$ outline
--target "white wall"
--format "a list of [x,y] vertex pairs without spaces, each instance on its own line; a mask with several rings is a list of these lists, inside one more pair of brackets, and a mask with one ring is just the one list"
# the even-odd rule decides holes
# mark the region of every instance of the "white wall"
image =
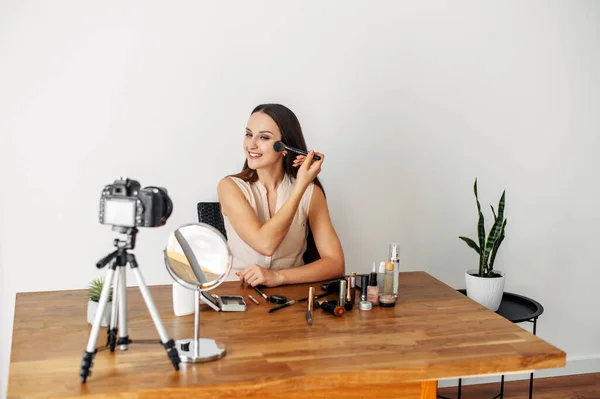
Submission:
[[600,359],[600,314],[597,310],[597,259],[593,249],[598,238],[600,162],[596,156],[600,147],[600,3],[592,1],[319,2],[147,2],[11,1],[0,4],[0,113],[2,189],[0,223],[1,311],[0,393],[6,389],[15,292],[82,288],[98,274],[94,262],[112,249],[113,233],[97,221],[98,200],[103,186],[122,174],[135,178],[143,184],[167,186],[176,208],[166,227],[141,230],[136,251],[142,272],[150,285],[170,283],[160,255],[170,230],[195,218],[196,201],[216,199],[215,185],[222,176],[239,170],[243,161],[241,146],[245,124],[252,108],[260,102],[282,102],[295,111],[302,123],[309,146],[327,154],[322,176],[333,219],[345,250],[348,271],[368,272],[372,261],[386,258],[388,242],[401,241],[403,270],[424,270],[456,288],[464,286],[464,270],[477,264],[476,254],[456,237],[475,234],[476,212],[471,183],[478,176],[482,203],[496,205],[503,189],[507,190],[508,235],[497,257],[497,266],[508,273],[507,290],[534,297],[547,309],[539,324],[539,336],[567,351],[569,357]]

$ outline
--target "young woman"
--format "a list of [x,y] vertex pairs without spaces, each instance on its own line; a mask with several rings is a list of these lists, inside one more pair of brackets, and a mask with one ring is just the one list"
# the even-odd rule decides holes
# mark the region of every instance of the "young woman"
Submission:
[[[341,244],[332,223],[322,186],[317,177],[325,158],[323,154],[310,151],[306,157],[286,152],[275,152],[274,143],[280,141],[289,146],[306,151],[306,146],[299,121],[291,110],[280,104],[262,104],[253,110],[246,127],[243,145],[246,160],[241,173],[222,179],[218,184],[218,194],[229,244],[233,257],[233,268],[236,276],[242,281],[254,287],[259,285],[270,286],[327,280],[343,276],[345,272],[345,263]],[[317,162],[313,158],[316,153],[322,158]],[[309,263],[305,264],[304,258],[310,258]]]

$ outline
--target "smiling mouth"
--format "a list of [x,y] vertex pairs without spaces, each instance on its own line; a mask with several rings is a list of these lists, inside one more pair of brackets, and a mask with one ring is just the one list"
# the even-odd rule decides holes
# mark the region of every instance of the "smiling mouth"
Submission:
[[258,158],[262,156],[262,154],[255,153],[248,151],[248,154],[250,158]]

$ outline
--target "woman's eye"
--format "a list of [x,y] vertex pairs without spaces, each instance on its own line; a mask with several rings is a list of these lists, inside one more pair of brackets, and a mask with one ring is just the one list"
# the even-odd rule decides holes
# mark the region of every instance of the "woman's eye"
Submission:
[[248,132],[246,132],[245,135],[247,137],[252,137],[252,134]]
[[261,139],[263,140],[267,140],[270,138],[267,136],[261,136]]

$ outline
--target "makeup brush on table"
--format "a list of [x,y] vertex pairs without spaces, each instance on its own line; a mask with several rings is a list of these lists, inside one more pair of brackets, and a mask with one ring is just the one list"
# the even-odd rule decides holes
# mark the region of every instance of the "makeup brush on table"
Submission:
[[[325,293],[323,293],[316,295],[313,296],[313,299],[319,299],[323,297],[327,296],[331,293],[327,292]],[[306,297],[298,300],[298,302],[303,302],[308,300],[309,298],[310,297]],[[314,289],[313,292],[314,294]]]
[[[274,144],[274,148],[276,152],[281,152],[287,150],[291,152],[293,152],[306,156],[309,154],[307,152],[296,148],[290,147],[286,145],[282,142],[277,140]],[[320,156],[315,154],[313,157],[314,160],[320,160],[321,158]]]
[[337,317],[341,316],[346,312],[345,309],[337,304],[337,300],[332,300],[330,301],[325,301],[317,302],[319,308],[320,308],[325,312],[329,313]]

